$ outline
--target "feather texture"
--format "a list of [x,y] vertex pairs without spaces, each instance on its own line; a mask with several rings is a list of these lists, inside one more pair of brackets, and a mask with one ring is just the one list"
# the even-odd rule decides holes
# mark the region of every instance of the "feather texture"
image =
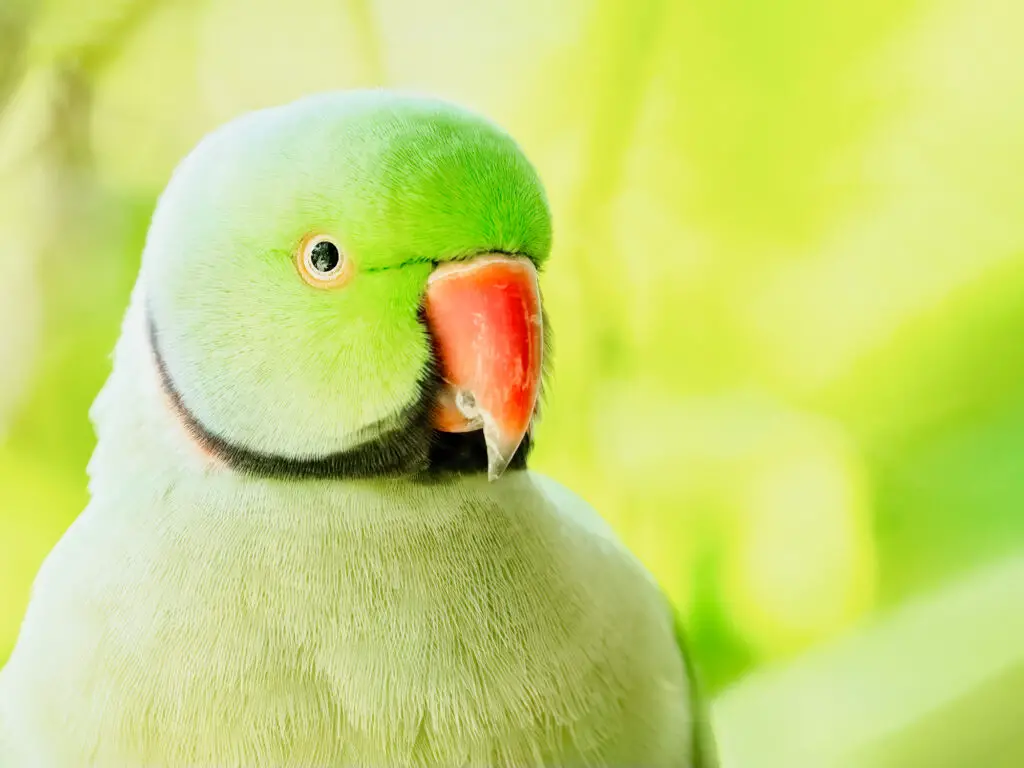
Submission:
[[[463,472],[473,446],[438,445],[416,404],[432,351],[418,308],[433,263],[499,246],[544,261],[551,241],[546,204],[534,172],[508,137],[477,117],[431,102],[361,94],[326,96],[246,118],[208,138],[179,169],[158,207],[110,378],[92,410],[99,441],[89,467],[91,501],[43,564],[15,651],[0,677],[0,766],[6,768],[238,767],[621,765],[694,767],[692,693],[667,602],[649,575],[587,504],[554,482],[519,465],[494,484],[478,472]],[[420,421],[406,419],[406,454],[371,471],[275,473],[232,467],[182,414],[188,406],[221,442],[321,468],[325,457],[363,449],[410,407]],[[295,240],[310,230],[336,231],[361,272],[341,293],[318,292],[299,280],[290,259]]]

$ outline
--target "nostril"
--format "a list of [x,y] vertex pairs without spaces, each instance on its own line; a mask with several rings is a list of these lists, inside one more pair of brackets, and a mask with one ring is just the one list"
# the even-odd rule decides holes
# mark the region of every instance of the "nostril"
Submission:
[[456,393],[455,400],[456,408],[468,419],[476,419],[479,415],[479,411],[475,397],[469,390],[460,390]]

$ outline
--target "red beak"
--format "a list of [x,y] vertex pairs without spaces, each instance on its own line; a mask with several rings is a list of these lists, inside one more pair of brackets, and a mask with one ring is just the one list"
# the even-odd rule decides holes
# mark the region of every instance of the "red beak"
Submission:
[[442,431],[459,432],[483,429],[487,447],[489,479],[495,480],[504,472],[530,427],[536,409],[542,371],[543,325],[537,273],[529,259],[490,254],[462,262],[449,262],[437,268],[428,280],[425,304],[426,316],[434,341],[445,386],[435,410],[434,427]]

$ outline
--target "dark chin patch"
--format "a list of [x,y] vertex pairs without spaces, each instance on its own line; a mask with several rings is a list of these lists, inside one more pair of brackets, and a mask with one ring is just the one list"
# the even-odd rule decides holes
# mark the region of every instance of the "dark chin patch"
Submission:
[[[479,430],[465,433],[448,433],[432,430],[433,438],[430,447],[428,463],[430,473],[467,473],[484,472],[487,468],[487,455],[483,432]],[[506,471],[522,469],[527,468],[527,460],[531,445],[531,435],[527,434],[510,462]]]
[[[148,335],[162,388],[175,415],[201,450],[230,468],[241,473],[259,477],[299,479],[397,477],[428,479],[442,475],[487,472],[487,455],[482,431],[463,433],[445,433],[432,429],[429,416],[441,384],[432,359],[422,373],[418,398],[395,419],[388,419],[388,428],[381,424],[371,425],[366,431],[377,436],[353,448],[344,451],[309,457],[293,457],[257,451],[233,443],[209,429],[189,410],[176,386],[160,350],[158,332],[151,316],[147,314]],[[531,444],[528,434],[511,462],[508,470],[524,469]]]

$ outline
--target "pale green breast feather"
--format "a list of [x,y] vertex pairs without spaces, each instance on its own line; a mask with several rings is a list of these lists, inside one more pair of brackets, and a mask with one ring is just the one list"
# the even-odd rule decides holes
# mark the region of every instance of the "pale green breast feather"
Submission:
[[10,728],[40,737],[63,730],[62,739],[47,738],[53,765],[72,765],[84,754],[96,754],[99,765],[150,764],[287,765],[519,765],[527,763],[689,765],[689,694],[667,607],[656,587],[579,501],[547,479],[515,472],[497,485],[476,477],[432,484],[399,482],[307,487],[218,476],[151,494],[148,508],[97,509],[98,499],[73,527],[44,568],[2,700]]
[[99,438],[89,469],[91,502],[43,564],[14,653],[0,676],[0,768],[455,766],[590,765],[707,768],[711,755],[667,602],[648,573],[586,504],[563,487],[525,469],[549,354],[539,274],[551,253],[551,216],[539,175],[509,135],[484,118],[443,102],[375,91],[324,94],[242,117],[213,132],[179,165],[157,205],[110,377],[91,413]]

